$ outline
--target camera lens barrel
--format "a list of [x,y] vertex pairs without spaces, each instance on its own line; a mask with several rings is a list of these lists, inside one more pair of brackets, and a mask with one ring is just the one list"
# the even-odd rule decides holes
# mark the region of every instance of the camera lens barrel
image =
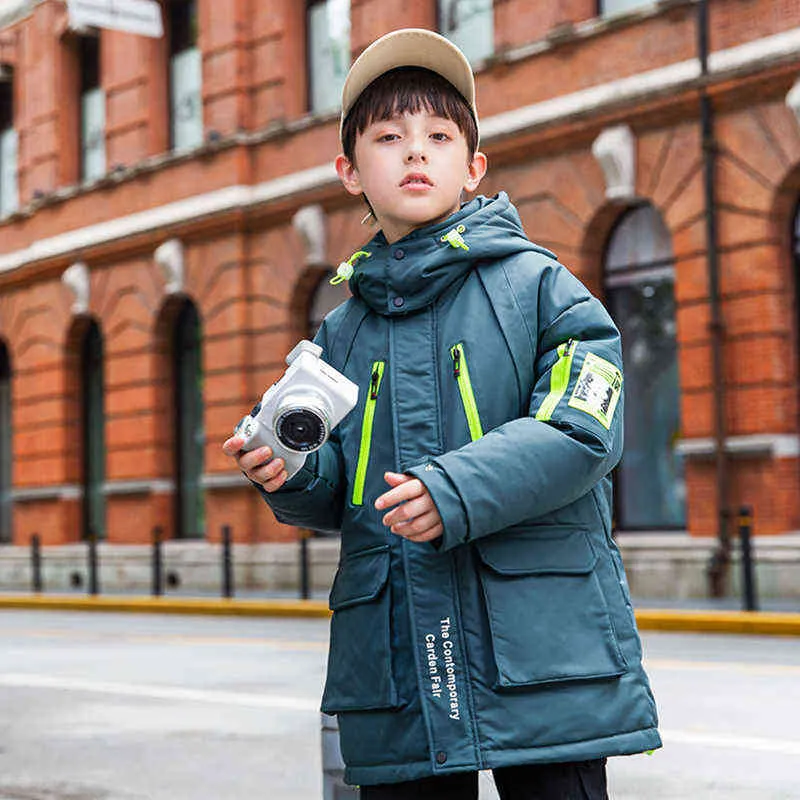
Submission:
[[311,452],[321,447],[328,438],[329,428],[325,415],[318,410],[307,406],[284,408],[280,409],[275,419],[275,434],[282,446],[289,450],[297,452]]

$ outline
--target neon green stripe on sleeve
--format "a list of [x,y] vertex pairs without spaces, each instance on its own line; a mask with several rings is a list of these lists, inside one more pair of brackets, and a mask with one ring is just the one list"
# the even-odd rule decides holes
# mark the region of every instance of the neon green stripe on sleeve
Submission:
[[574,352],[578,342],[574,338],[560,345],[557,349],[558,359],[551,369],[550,382],[550,391],[535,414],[535,419],[542,421],[550,420],[555,409],[566,392],[570,377]]

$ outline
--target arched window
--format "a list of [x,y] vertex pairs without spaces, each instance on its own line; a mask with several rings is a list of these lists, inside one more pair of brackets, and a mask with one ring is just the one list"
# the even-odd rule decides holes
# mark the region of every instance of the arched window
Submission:
[[676,449],[680,426],[680,403],[675,316],[674,265],[671,237],[659,213],[653,206],[646,204],[632,209],[621,218],[609,239],[605,260],[605,293],[607,305],[622,334],[625,381],[625,450],[616,478],[616,525],[620,530],[675,529],[685,527],[685,486],[683,462]]
[[202,485],[202,478],[204,466],[203,381],[201,350],[201,324],[195,305],[186,298],[177,314],[174,325],[172,342],[173,368],[173,389],[175,421],[175,490],[176,538],[199,538],[205,535],[204,500]]
[[81,420],[83,463],[82,481],[83,485],[83,524],[82,535],[85,540],[92,532],[99,538],[105,537],[105,497],[104,493],[105,471],[105,454],[104,369],[103,339],[98,324],[92,319],[86,329],[81,343],[80,358],[81,392]]
[[317,285],[310,298],[308,317],[308,336],[313,338],[328,313],[347,299],[350,295],[346,282],[335,285],[330,285],[330,280],[334,275],[334,271],[328,271],[322,274]]
[[5,343],[0,342],[0,543],[12,543],[12,426],[11,367],[9,354]]

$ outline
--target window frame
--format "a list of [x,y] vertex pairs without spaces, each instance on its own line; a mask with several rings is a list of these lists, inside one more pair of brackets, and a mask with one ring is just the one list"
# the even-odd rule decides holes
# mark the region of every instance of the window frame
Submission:
[[[314,70],[312,66],[313,50],[312,43],[311,12],[314,7],[323,5],[327,6],[330,0],[306,0],[304,21],[305,31],[305,50],[306,56],[305,61],[306,71],[306,113],[316,115],[336,114],[340,108],[340,102],[328,107],[315,108],[313,100],[315,87],[314,78]],[[352,1],[348,0],[348,16],[350,20],[348,28],[348,70],[352,63],[352,34],[351,21]]]
[[[491,48],[488,53],[473,58],[456,42],[452,42],[462,50],[470,63],[473,66],[493,57],[497,52],[495,43],[496,39],[496,31],[494,22],[495,0],[489,0],[491,5],[490,14],[492,20],[491,43]],[[436,29],[438,33],[452,41],[444,30],[443,19],[443,0],[436,0]],[[458,0],[453,1],[458,3]]]

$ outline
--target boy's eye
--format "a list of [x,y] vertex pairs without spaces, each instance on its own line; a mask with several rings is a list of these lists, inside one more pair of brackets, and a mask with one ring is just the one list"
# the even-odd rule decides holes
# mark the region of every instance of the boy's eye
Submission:
[[436,132],[431,135],[435,141],[448,141],[450,138],[449,134],[442,132]]
[[391,133],[386,133],[378,137],[378,142],[386,142],[393,141],[398,138],[399,138],[397,134]]

